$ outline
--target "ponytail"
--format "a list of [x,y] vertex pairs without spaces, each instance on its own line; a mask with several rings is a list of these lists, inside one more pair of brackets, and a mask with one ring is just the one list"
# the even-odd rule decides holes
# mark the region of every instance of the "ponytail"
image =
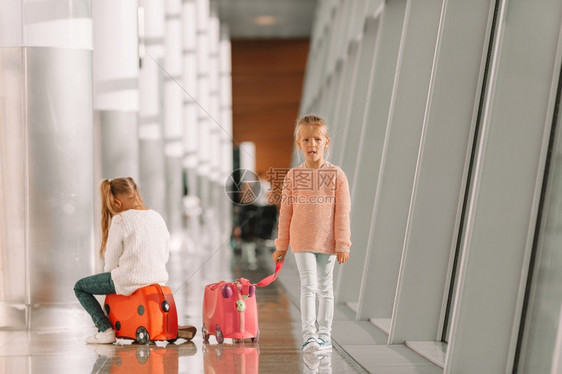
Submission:
[[111,191],[111,180],[106,179],[100,184],[101,204],[101,221],[102,239],[100,248],[99,253],[101,258],[104,258],[105,251],[108,237],[108,233],[111,220],[113,216],[112,211],[113,195]]
[[115,195],[126,196],[136,200],[139,204],[143,204],[143,200],[133,179],[129,177],[126,178],[119,178],[111,180],[107,179],[103,180],[100,186],[101,202],[101,221],[102,239],[99,253],[101,258],[103,259],[106,248],[111,220],[117,214],[121,212],[121,210],[115,203]]

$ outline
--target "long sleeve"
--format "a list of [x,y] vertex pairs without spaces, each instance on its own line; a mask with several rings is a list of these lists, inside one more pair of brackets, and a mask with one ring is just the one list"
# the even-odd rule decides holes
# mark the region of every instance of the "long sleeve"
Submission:
[[280,209],[278,229],[278,237],[275,241],[276,250],[288,250],[290,239],[290,226],[293,213],[292,196],[292,171],[289,171],[284,180],[282,191]]
[[342,170],[337,176],[337,185],[335,193],[336,198],[334,220],[334,232],[336,244],[335,252],[349,252],[351,245],[350,217],[351,203],[348,181]]
[[120,258],[123,252],[123,230],[124,228],[122,216],[118,215],[113,217],[110,225],[108,235],[108,239],[106,244],[105,259],[104,272],[110,272],[118,266]]
[[168,245],[170,236],[164,220],[157,212],[150,210],[139,210],[131,209],[120,213],[114,217],[109,229],[104,270],[111,272],[111,278],[114,283],[116,293],[122,295],[129,295],[138,289],[150,284],[164,284],[169,280],[166,266],[169,256],[169,250]]

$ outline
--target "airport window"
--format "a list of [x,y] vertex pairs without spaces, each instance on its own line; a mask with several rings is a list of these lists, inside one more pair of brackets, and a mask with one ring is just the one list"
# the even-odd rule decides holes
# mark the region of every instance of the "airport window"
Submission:
[[[560,116],[555,114],[555,122],[553,126],[551,144],[545,177],[545,184],[541,212],[538,220],[534,251],[532,259],[525,306],[522,323],[522,332],[519,344],[519,362],[517,371],[523,373],[531,372],[535,373],[558,372],[562,369],[562,286],[562,253],[560,249],[562,241],[562,133],[560,126]],[[559,86],[557,110],[559,114],[560,98],[560,88]]]

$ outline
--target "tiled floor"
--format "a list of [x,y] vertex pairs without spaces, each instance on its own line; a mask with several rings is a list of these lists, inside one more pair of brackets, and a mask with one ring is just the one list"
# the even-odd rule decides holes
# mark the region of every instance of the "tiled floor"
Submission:
[[[442,373],[441,369],[404,346],[385,346],[386,335],[367,321],[353,321],[347,308],[339,305],[336,310],[333,332],[335,346],[332,352],[324,355],[303,355],[301,351],[300,318],[298,308],[298,277],[295,266],[288,260],[278,281],[257,291],[261,335],[259,343],[234,344],[228,339],[220,346],[212,336],[208,343],[204,343],[199,331],[193,341],[159,347],[155,345],[86,345],[83,340],[95,331],[93,327],[78,327],[62,330],[0,331],[0,373],[135,373],[306,373]],[[251,270],[240,261],[239,257],[233,257],[229,245],[221,245],[219,250],[209,253],[183,248],[173,253],[170,260],[170,288],[174,291],[180,324],[192,324],[200,328],[201,321],[202,292],[205,284],[244,277],[256,282],[268,274],[272,268],[263,265],[257,270]]]

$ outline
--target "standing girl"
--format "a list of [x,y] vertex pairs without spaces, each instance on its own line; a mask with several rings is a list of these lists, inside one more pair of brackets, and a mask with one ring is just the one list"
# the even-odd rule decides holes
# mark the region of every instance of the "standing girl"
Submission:
[[[303,351],[310,352],[331,348],[331,330],[334,306],[333,287],[333,270],[336,259],[341,264],[348,260],[351,243],[350,238],[350,199],[347,178],[342,170],[325,160],[324,153],[329,148],[330,140],[327,126],[324,120],[316,116],[308,115],[298,119],[295,131],[295,140],[297,148],[301,150],[305,159],[304,163],[290,170],[286,175],[283,187],[279,220],[278,237],[275,242],[276,250],[273,254],[273,260],[278,261],[284,258],[290,245],[295,257],[300,277],[301,287],[300,303],[303,341]],[[316,315],[316,294],[319,299],[318,315]]]
[[104,273],[83,278],[75,284],[74,291],[80,303],[90,315],[99,332],[86,339],[86,343],[115,343],[115,333],[109,320],[93,295],[103,295],[112,294],[129,295],[138,289],[151,284],[164,284],[168,279],[166,265],[169,256],[168,245],[170,237],[165,222],[159,213],[146,208],[135,183],[132,178],[119,178],[111,180],[104,180],[100,185],[102,214],[101,224],[102,230],[102,241],[100,249],[100,256],[105,259]]

